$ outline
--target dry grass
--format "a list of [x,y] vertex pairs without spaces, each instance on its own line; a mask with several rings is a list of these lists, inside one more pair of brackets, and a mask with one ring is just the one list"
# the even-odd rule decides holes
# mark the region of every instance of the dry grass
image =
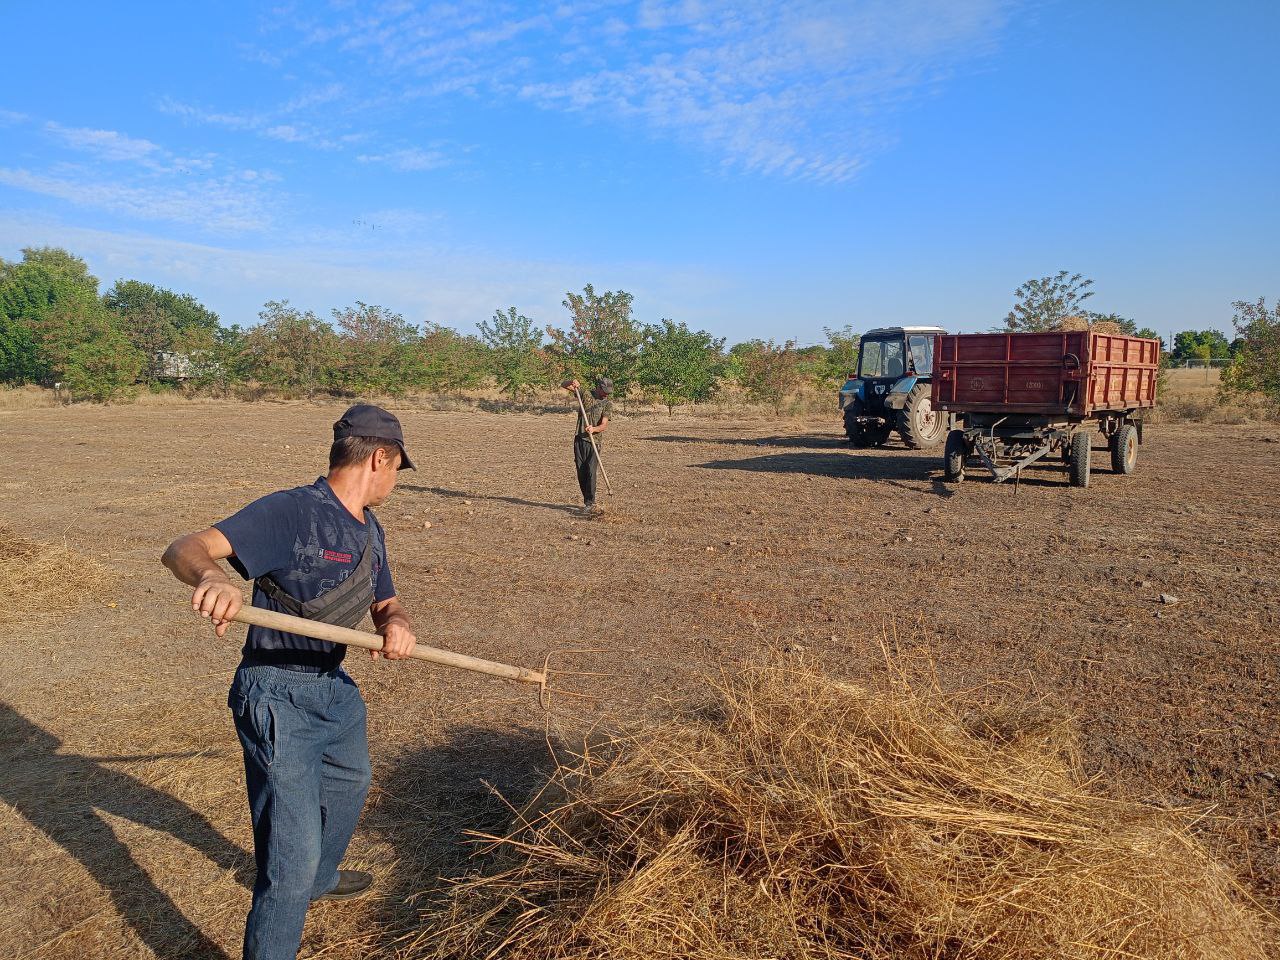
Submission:
[[34,386],[23,386],[19,387],[0,387],[0,410],[15,410],[45,408],[58,406],[60,402],[53,391],[45,388]]
[[48,622],[91,599],[101,599],[105,590],[114,578],[103,565],[71,549],[66,544],[38,542],[21,537],[0,525],[0,624],[23,621],[30,623]]
[[693,958],[894,958],[900,960],[1131,958],[1254,960],[1267,954],[1263,920],[1249,907],[1231,875],[1190,837],[1188,815],[1105,797],[1082,775],[1070,727],[1034,711],[1013,712],[915,685],[899,669],[881,690],[833,682],[807,667],[775,662],[726,677],[711,702],[690,706],[560,770],[508,835],[492,843],[487,869],[465,880],[405,954],[414,957],[502,957],[526,960]]

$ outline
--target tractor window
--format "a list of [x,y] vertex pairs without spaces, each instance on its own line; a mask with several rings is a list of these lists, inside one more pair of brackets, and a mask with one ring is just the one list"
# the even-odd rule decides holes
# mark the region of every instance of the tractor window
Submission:
[[863,340],[859,370],[860,376],[866,378],[878,378],[901,377],[904,372],[903,342],[899,340]]
[[909,345],[915,372],[918,376],[927,377],[931,376],[933,363],[933,349],[934,341],[932,336],[914,335],[909,338]]

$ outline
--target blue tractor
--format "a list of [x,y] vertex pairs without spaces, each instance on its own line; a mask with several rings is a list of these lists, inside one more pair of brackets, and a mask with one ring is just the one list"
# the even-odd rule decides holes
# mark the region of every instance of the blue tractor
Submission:
[[839,391],[846,435],[855,446],[866,447],[884,445],[896,429],[908,447],[919,449],[934,447],[944,439],[950,426],[949,418],[934,411],[931,400],[931,384],[935,335],[947,333],[943,328],[934,326],[909,326],[873,329],[861,338],[857,368]]

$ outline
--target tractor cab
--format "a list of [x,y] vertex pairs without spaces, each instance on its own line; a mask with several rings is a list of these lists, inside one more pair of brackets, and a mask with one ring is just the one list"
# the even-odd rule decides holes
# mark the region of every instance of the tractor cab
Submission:
[[943,328],[934,326],[883,327],[870,331],[861,338],[857,368],[840,390],[840,401],[847,437],[857,446],[883,445],[896,429],[906,444],[914,449],[935,446],[945,435],[947,424],[932,409],[930,395],[935,335],[947,333]]

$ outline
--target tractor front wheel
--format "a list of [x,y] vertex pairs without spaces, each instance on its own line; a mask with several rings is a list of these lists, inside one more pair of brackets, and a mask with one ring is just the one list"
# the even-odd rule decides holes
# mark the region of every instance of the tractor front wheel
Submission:
[[864,448],[871,445],[871,440],[863,423],[858,419],[861,414],[861,405],[855,400],[845,409],[844,420],[846,437],[855,447]]
[[938,413],[932,406],[930,385],[925,383],[917,383],[908,394],[904,405],[898,416],[898,430],[907,446],[914,449],[927,449],[935,446],[942,441],[946,433],[947,425],[946,418]]

